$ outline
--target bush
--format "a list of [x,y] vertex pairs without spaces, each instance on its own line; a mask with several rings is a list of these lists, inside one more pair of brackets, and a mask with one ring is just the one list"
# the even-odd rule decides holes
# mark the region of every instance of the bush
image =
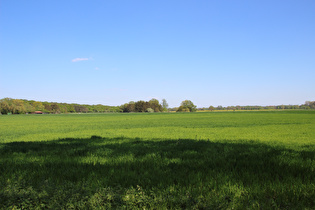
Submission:
[[181,106],[175,111],[178,112],[190,112],[190,109],[186,107]]
[[148,108],[147,107],[146,112],[153,113],[154,113],[154,110],[152,108]]

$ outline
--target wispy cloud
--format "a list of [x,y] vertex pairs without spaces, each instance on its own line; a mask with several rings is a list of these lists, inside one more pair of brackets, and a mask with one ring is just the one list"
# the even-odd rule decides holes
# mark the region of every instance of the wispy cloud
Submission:
[[76,58],[71,60],[73,61],[72,62],[85,61],[90,59],[88,58]]

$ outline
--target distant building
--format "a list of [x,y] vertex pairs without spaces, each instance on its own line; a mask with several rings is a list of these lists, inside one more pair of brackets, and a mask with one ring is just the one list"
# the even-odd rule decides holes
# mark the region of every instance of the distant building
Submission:
[[43,112],[41,111],[35,111],[34,114],[43,114]]

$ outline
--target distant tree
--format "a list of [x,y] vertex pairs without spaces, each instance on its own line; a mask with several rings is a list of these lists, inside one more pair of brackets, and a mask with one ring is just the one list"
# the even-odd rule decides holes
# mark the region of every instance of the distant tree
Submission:
[[0,102],[0,111],[3,115],[4,114],[12,113],[13,106],[12,105],[12,99],[10,98],[3,98],[5,99],[1,99]]
[[22,114],[26,113],[26,109],[24,103],[24,101],[19,99],[13,99],[12,101],[13,105],[12,103],[13,107],[13,112],[11,113],[18,114]]
[[311,109],[315,109],[315,101],[311,101],[309,104],[309,106]]
[[183,101],[181,103],[181,107],[188,109],[189,109],[190,112],[195,112],[197,110],[195,105],[194,105],[192,101],[188,100]]
[[213,111],[215,109],[214,106],[211,105],[209,108],[210,111]]
[[60,113],[68,113],[67,104],[63,103],[60,103],[58,104],[60,109]]
[[303,109],[310,109],[310,107],[305,105],[305,104],[302,105],[298,108]]
[[186,107],[182,106],[181,106],[175,111],[178,112],[190,112],[190,109]]
[[109,109],[106,109],[106,106],[99,104],[91,106],[91,111],[94,112],[105,112]]
[[73,104],[68,104],[66,105],[67,107],[67,111],[71,113],[74,113],[75,111]]
[[123,109],[119,107],[110,107],[109,110],[109,112],[123,112]]
[[134,101],[130,101],[129,103],[124,104],[121,108],[123,112],[135,112],[136,111],[135,108],[135,102]]
[[86,113],[89,111],[88,108],[82,105],[74,105],[74,108],[77,113],[83,113],[81,112]]
[[44,112],[49,113],[53,112],[52,111],[52,109],[49,102],[43,102],[44,108]]
[[31,113],[35,111],[36,111],[34,107],[31,103],[27,102],[24,103],[24,104],[26,112],[27,113]]
[[135,104],[135,111],[138,112],[145,112],[147,109],[148,108],[150,107],[149,102],[147,102],[140,100],[141,101],[137,101]]
[[161,105],[157,99],[151,99],[149,102],[150,109],[151,107],[154,111],[155,112],[161,112],[163,109]]
[[59,113],[60,113],[60,108],[58,104],[56,103],[51,103],[50,108],[51,106],[51,112],[56,114]]
[[167,99],[162,99],[162,109],[164,112],[168,111],[168,108],[169,106],[166,100]]
[[36,111],[43,111],[45,107],[44,106],[42,103],[43,102],[34,101],[32,104],[32,105]]

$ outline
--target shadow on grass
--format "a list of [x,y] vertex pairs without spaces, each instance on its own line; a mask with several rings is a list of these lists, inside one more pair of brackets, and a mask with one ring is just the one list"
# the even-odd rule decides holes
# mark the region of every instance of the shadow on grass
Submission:
[[[0,148],[0,188],[8,190],[1,193],[2,198],[12,200],[10,196],[16,197],[18,193],[9,192],[14,184],[21,188],[31,187],[39,191],[44,190],[53,193],[58,186],[70,184],[81,193],[89,195],[96,189],[110,187],[114,188],[119,187],[125,189],[140,186],[145,190],[160,189],[165,189],[171,186],[178,186],[184,189],[191,189],[202,194],[214,190],[220,191],[228,185],[251,189],[253,194],[272,188],[277,192],[277,186],[284,186],[278,191],[278,196],[284,196],[286,190],[293,185],[307,185],[315,182],[313,163],[315,158],[315,151],[295,151],[280,147],[275,147],[253,142],[222,142],[200,141],[187,139],[177,140],[165,140],[161,139],[151,140],[124,138],[107,139],[96,136],[86,139],[74,139],[68,138],[45,142],[15,142],[2,144]],[[310,191],[305,202],[310,206],[309,196],[314,196],[314,191]],[[294,199],[301,199],[299,196]]]

